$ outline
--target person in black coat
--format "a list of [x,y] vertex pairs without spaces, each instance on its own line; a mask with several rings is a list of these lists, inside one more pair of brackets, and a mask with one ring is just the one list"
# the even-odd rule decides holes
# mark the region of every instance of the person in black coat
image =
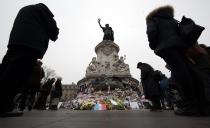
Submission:
[[51,91],[50,98],[50,102],[49,109],[56,110],[57,110],[57,107],[61,97],[62,97],[62,82],[61,84],[62,79],[60,76],[56,81],[54,86],[52,90]]
[[160,98],[161,100],[161,91],[159,85],[158,80],[157,80],[159,76],[157,76],[157,74],[152,67],[152,66],[146,63],[139,62],[137,65],[137,69],[138,67],[141,71],[141,80],[143,88],[143,91],[146,99],[148,99],[152,101],[152,106],[151,111],[155,111],[163,109],[161,107]]
[[50,94],[52,88],[55,81],[55,78],[51,78],[47,80],[46,83],[44,83],[40,90],[40,92],[37,97],[36,103],[35,104],[34,109],[42,110],[46,110],[47,98]]
[[2,61],[1,67],[0,78],[1,87],[0,92],[0,100],[2,104],[0,106],[0,114],[4,114],[13,110],[13,99],[17,93],[23,86],[33,70],[33,68],[36,64],[37,59],[42,59],[48,47],[49,40],[56,41],[58,37],[59,30],[53,17],[54,16],[47,6],[42,3],[30,5],[21,8],[16,17],[10,35],[7,52]]
[[163,6],[156,9],[149,13],[149,14],[146,18],[148,39],[150,48],[154,50],[155,54],[161,57],[170,67],[174,77],[173,77],[177,84],[177,88],[179,89],[179,92],[182,97],[184,102],[183,102],[182,106],[179,106],[179,109],[175,110],[175,114],[182,115],[197,115],[198,113],[198,100],[196,96],[196,92],[194,79],[191,74],[191,70],[192,68],[188,59],[185,55],[185,51],[187,47],[187,46],[183,41],[179,35],[178,30],[178,24],[177,20],[173,18],[174,16],[174,11],[173,7],[169,6]]

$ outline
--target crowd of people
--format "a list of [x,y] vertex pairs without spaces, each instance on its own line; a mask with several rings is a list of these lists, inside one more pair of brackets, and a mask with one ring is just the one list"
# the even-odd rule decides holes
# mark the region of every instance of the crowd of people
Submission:
[[[210,57],[210,48],[203,44],[199,44],[197,41],[189,43],[182,39],[178,31],[178,26],[179,22],[174,18],[174,10],[172,6],[163,6],[152,11],[146,18],[147,31],[149,46],[157,56],[161,57],[166,63],[168,68],[171,72],[170,78],[168,78],[160,71],[154,70],[152,66],[143,62],[139,62],[137,66],[141,71],[141,80],[145,96],[152,101],[152,106],[151,111],[155,111],[165,109],[174,109],[175,114],[180,115],[209,115],[210,107]],[[46,100],[50,93],[50,104],[49,108],[55,110],[62,94],[61,78],[54,79],[56,78],[49,79],[41,86],[40,82],[44,75],[41,59],[42,59],[48,48],[49,40],[56,41],[58,37],[59,31],[53,14],[46,5],[42,3],[37,3],[39,4],[29,5],[21,8],[16,17],[9,38],[8,49],[0,65],[0,82],[1,86],[0,95],[0,99],[1,103],[0,108],[0,115],[5,116],[11,114],[17,104],[19,109],[23,110],[27,107],[29,111],[33,108],[43,110],[41,109],[46,109]],[[100,19],[97,20],[104,33],[104,40],[114,40],[112,28],[107,23],[106,27],[102,27],[100,23]],[[15,115],[22,115],[22,112],[16,112]],[[21,94],[18,97],[17,94]]]

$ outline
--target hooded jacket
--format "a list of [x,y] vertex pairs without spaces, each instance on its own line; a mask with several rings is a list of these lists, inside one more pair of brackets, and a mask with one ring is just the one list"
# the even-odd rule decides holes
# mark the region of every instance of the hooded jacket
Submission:
[[150,65],[146,63],[141,63],[141,66],[137,67],[141,70],[141,80],[143,88],[143,90],[145,97],[149,99],[153,96],[159,96],[160,94],[160,90],[159,85],[157,80],[156,82],[155,76],[155,72],[151,65]]
[[56,22],[53,18],[54,16],[47,6],[41,3],[33,5],[31,5],[23,7],[18,13],[14,22],[13,27],[11,31],[8,45],[8,49],[16,45],[17,46],[23,46],[31,48],[39,53],[40,53],[41,57],[44,55],[48,47],[49,39],[53,40],[54,42],[57,38],[59,31],[58,26],[57,28]]
[[149,13],[147,17],[146,16],[147,30],[147,34],[150,48],[157,54],[158,54],[162,51],[169,48],[180,47],[184,47],[184,44],[181,38],[178,33],[178,21],[173,18],[174,16],[174,11],[173,7],[169,6],[164,6],[159,8],[158,8]]

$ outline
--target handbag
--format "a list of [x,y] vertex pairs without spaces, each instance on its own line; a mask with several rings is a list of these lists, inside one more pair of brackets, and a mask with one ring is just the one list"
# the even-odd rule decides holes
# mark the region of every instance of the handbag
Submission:
[[187,47],[193,46],[196,43],[202,32],[205,28],[199,25],[195,24],[195,22],[190,18],[186,18],[188,17],[183,16],[181,20],[181,23],[180,21],[178,25],[179,31],[179,33],[184,42],[186,43]]
[[204,55],[208,55],[207,51],[198,44],[196,42],[196,44],[187,49],[186,54],[186,55],[195,61],[197,61],[200,57]]

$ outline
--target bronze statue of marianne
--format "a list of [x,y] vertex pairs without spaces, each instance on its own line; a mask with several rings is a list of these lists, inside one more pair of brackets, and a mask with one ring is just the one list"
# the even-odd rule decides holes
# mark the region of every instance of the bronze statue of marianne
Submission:
[[109,40],[114,41],[114,33],[112,29],[109,25],[110,24],[105,24],[105,27],[102,27],[100,23],[101,19],[99,17],[98,21],[99,25],[102,29],[104,33],[103,41],[104,40]]

